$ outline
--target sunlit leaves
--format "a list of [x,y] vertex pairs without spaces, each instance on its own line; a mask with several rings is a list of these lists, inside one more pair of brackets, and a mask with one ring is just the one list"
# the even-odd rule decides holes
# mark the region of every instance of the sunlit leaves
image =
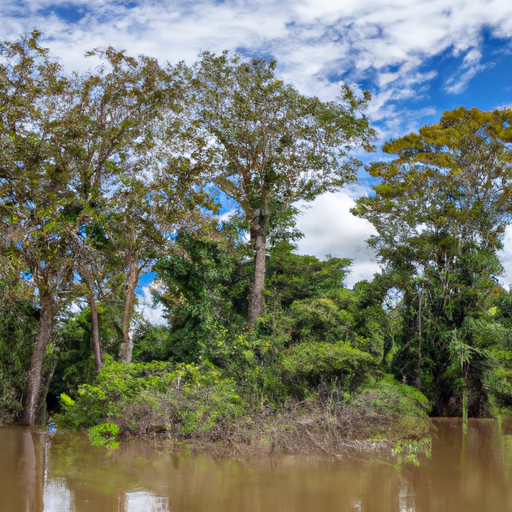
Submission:
[[[451,374],[446,369],[451,352],[458,346],[466,355],[463,378],[469,379],[470,354],[484,356],[477,346],[477,337],[468,326],[469,319],[476,318],[489,308],[489,300],[496,286],[496,277],[502,270],[496,254],[501,247],[505,227],[511,218],[512,150],[507,137],[512,114],[510,110],[483,111],[460,109],[445,113],[438,124],[422,127],[418,132],[384,144],[384,151],[395,156],[393,161],[372,163],[368,168],[369,173],[382,181],[373,187],[375,194],[359,200],[354,213],[371,221],[379,233],[371,240],[393,284],[404,292],[402,307],[404,324],[400,348],[396,356],[397,365],[408,377],[418,379],[419,371],[429,383],[427,391],[436,400],[438,408],[457,391]],[[482,372],[472,375],[472,385],[476,394],[481,393]]]

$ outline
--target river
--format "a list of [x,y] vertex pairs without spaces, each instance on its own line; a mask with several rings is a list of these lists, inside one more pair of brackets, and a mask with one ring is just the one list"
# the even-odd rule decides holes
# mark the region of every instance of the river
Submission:
[[14,427],[0,429],[0,512],[309,512],[512,512],[512,423],[499,423],[494,420],[470,420],[467,435],[463,435],[460,419],[434,421],[435,432],[430,459],[420,455],[419,466],[404,464],[399,472],[393,465],[396,459],[359,460],[355,458],[340,461],[292,456],[266,457],[248,460],[220,459],[207,455],[178,454],[155,448],[151,443],[137,442],[124,443],[114,452],[92,447],[84,436],[57,433],[52,435],[41,429]]

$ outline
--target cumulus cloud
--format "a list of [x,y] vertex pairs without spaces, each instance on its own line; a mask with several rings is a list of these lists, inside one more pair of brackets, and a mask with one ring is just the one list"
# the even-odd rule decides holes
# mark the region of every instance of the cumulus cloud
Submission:
[[[346,280],[346,286],[351,287],[359,281],[364,279],[371,280],[374,274],[380,272],[380,267],[376,261],[375,252],[365,243],[371,236],[376,234],[376,230],[368,221],[355,217],[349,211],[355,204],[355,200],[368,192],[362,186],[346,188],[340,192],[325,194],[317,198],[311,205],[299,218],[298,227],[306,236],[298,242],[298,253],[313,255],[323,260],[327,254],[342,258],[349,258],[353,260],[350,274]],[[500,283],[508,288],[512,288],[512,226],[507,226],[504,238],[504,248],[497,254],[504,268],[503,274],[498,276]]]
[[362,279],[371,279],[374,273],[379,272],[379,265],[374,261],[375,253],[368,246],[366,242],[372,235],[377,234],[374,228],[368,221],[355,217],[349,211],[355,204],[355,199],[367,191],[361,187],[345,188],[339,192],[325,194],[317,198],[305,212],[299,217],[298,226],[305,236],[298,244],[298,253],[313,255],[323,260],[327,254],[338,257],[353,259],[351,273],[346,280],[346,285],[350,287]]
[[[318,95],[324,99],[333,99],[339,92],[339,82],[343,80],[353,86],[370,80],[374,95],[370,117],[382,126],[382,135],[398,136],[407,129],[401,122],[403,110],[394,108],[393,102],[428,94],[428,85],[436,72],[420,70],[428,59],[447,51],[463,60],[445,84],[445,91],[455,94],[461,92],[472,78],[488,66],[481,61],[482,33],[484,29],[493,35],[510,39],[512,31],[512,3],[503,0],[395,0],[388,2],[377,0],[361,0],[357,2],[318,0],[285,1],[271,0],[228,0],[221,2],[210,0],[164,2],[160,0],[89,0],[3,0],[0,39],[11,39],[34,28],[43,29],[46,44],[68,67],[81,70],[92,65],[83,56],[90,48],[112,45],[134,54],[144,53],[166,61],[194,61],[199,51],[207,49],[217,52],[227,49],[241,51],[247,54],[272,55],[278,59],[280,74],[304,93]],[[417,127],[426,111],[410,106],[409,119],[415,117]]]
[[151,292],[152,288],[152,284],[148,286],[142,287],[142,294],[138,294],[138,303],[137,308],[139,313],[153,325],[164,325],[167,321],[164,314],[164,308],[162,304],[153,305],[153,297]]

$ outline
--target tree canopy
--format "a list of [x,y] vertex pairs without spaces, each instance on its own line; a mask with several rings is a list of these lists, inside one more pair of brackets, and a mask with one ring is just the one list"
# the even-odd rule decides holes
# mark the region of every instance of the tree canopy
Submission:
[[[499,110],[488,112],[460,108],[445,113],[438,124],[421,128],[417,134],[411,134],[385,144],[382,150],[397,157],[393,160],[372,163],[367,168],[370,174],[379,179],[372,195],[359,199],[353,213],[371,221],[379,233],[369,242],[375,247],[392,285],[403,293],[404,336],[396,362],[402,373],[435,400],[439,414],[445,409],[456,391],[457,367],[462,359],[465,384],[473,388],[476,396],[481,396],[484,368],[475,369],[483,353],[475,337],[473,321],[479,319],[491,306],[491,298],[497,287],[497,277],[502,271],[497,252],[502,246],[504,231],[511,218],[512,150],[510,145],[512,110]],[[474,375],[468,373],[469,361],[473,355]]]
[[[375,180],[372,193],[359,199],[353,213],[372,222],[378,234],[369,241],[377,252],[383,272],[348,289],[343,282],[350,272],[351,259],[326,255],[324,259],[296,253],[296,218],[303,204],[356,179],[360,163],[355,156],[363,150],[371,151],[374,132],[363,112],[371,97],[344,86],[334,102],[306,96],[277,77],[275,61],[204,52],[195,64],[162,65],[148,56],[133,57],[112,48],[91,51],[101,65],[84,73],[67,73],[40,43],[38,32],[0,47],[0,422],[16,419],[28,425],[43,421],[47,397],[51,407],[63,407],[62,424],[91,429],[97,439],[116,430],[126,435],[166,431],[182,436],[221,432],[242,414],[262,424],[277,410],[315,417],[308,438],[321,432],[336,436],[358,422],[375,437],[389,431],[376,428],[384,417],[385,429],[403,412],[402,428],[413,423],[423,433],[428,399],[434,414],[493,415],[512,411],[512,294],[498,283],[502,269],[498,255],[512,215],[512,109],[485,111],[461,108],[443,114],[439,122],[383,145],[389,157],[369,164],[366,169]],[[161,308],[157,326],[140,312],[141,283],[152,281],[143,293]]]
[[336,190],[348,182],[355,180],[359,162],[348,153],[356,147],[372,150],[371,142],[374,132],[362,112],[371,96],[365,91],[363,98],[358,98],[348,86],[343,86],[340,97],[337,101],[323,102],[316,97],[307,97],[275,77],[276,62],[263,59],[244,60],[238,55],[231,56],[227,51],[220,55],[204,52],[192,68],[180,67],[182,80],[187,82],[190,109],[187,113],[190,134],[196,141],[195,159],[210,170],[214,183],[228,197],[234,199],[249,227],[251,246],[254,253],[254,274],[249,311],[249,323],[253,326],[264,310],[264,281],[267,240],[270,229],[294,214],[298,201],[311,201],[321,193]]

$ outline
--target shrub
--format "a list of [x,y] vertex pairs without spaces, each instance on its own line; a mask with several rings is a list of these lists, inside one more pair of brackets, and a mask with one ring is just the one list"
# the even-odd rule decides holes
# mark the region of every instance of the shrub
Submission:
[[396,381],[392,375],[386,373],[381,379],[370,379],[354,401],[354,405],[360,412],[362,423],[372,426],[375,435],[390,437],[422,438],[428,430],[428,413],[431,408],[431,403],[422,393],[411,386]]
[[166,362],[128,364],[118,363],[107,363],[99,374],[95,385],[84,385],[80,387],[75,400],[64,394],[60,397],[63,413],[56,418],[60,426],[75,429],[88,428],[107,423],[116,424],[121,435],[146,435],[151,433],[165,431],[177,435],[188,436],[208,430],[217,422],[224,419],[231,420],[243,412],[245,405],[237,393],[233,381],[222,377],[219,370],[210,366],[200,367],[196,365],[174,365]]
[[376,368],[377,362],[373,356],[356,348],[345,342],[329,343],[303,343],[293,346],[286,351],[282,363],[283,378],[290,383],[301,384],[308,386],[316,386],[322,382],[336,380],[341,388],[349,388],[362,382],[368,375],[369,371]]
[[512,370],[501,367],[496,367],[487,376],[484,381],[484,384],[490,396],[491,403],[494,409],[493,413],[500,415],[499,414],[512,411]]

